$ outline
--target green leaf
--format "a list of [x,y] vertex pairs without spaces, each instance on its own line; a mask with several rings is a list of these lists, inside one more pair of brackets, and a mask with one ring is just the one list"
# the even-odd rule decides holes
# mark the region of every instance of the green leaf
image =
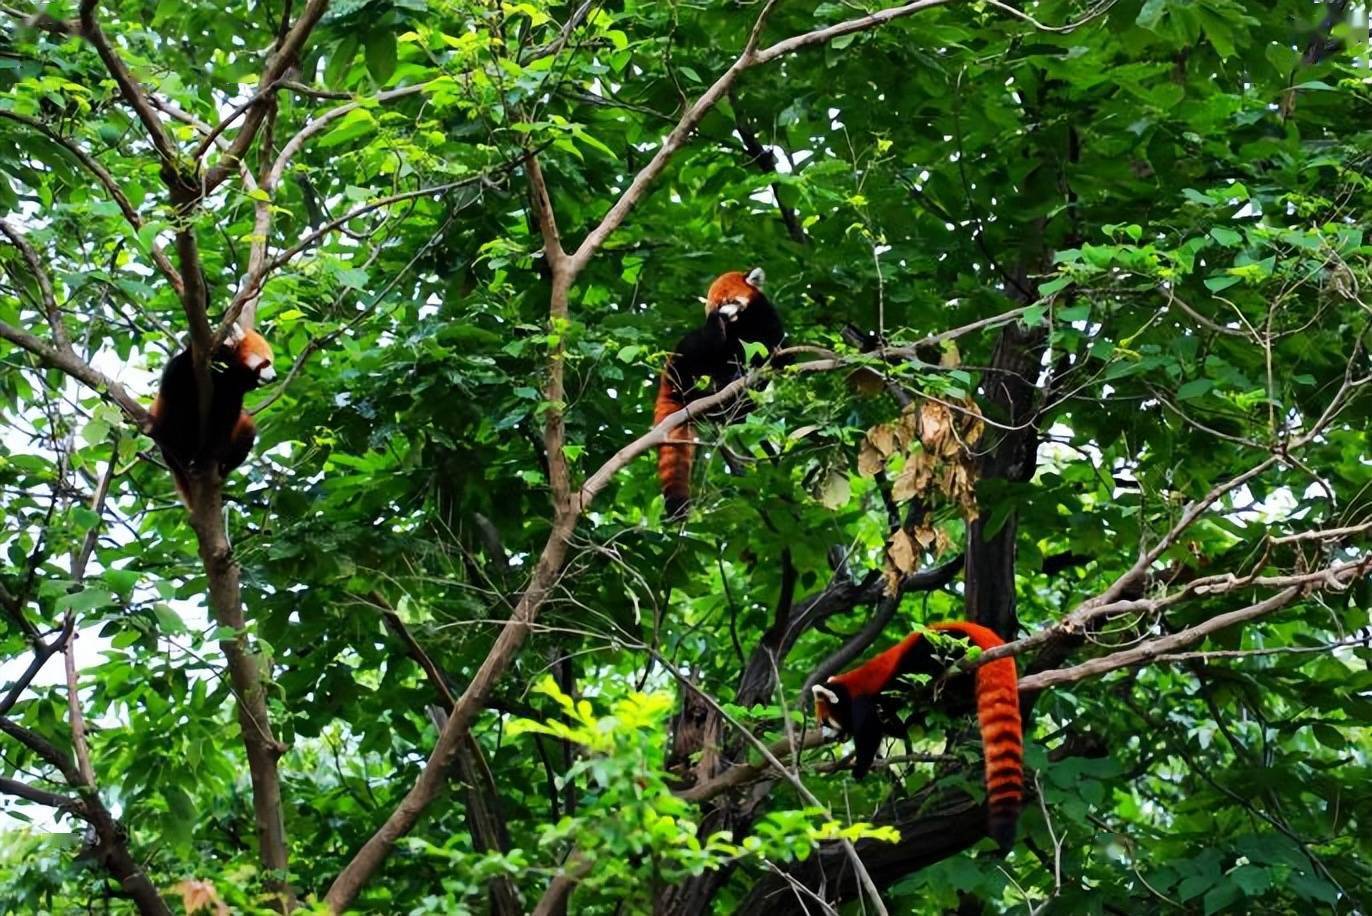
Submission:
[[1213,379],[1201,378],[1186,382],[1178,388],[1175,395],[1177,399],[1183,401],[1197,398],[1214,389]]
[[1239,247],[1243,242],[1243,237],[1242,233],[1223,227],[1212,227],[1209,233],[1217,242],[1226,247]]
[[318,142],[319,148],[328,149],[336,147],[374,132],[378,125],[369,110],[358,108],[340,118],[336,127],[325,134]]
[[395,34],[383,28],[367,30],[364,39],[364,55],[367,68],[374,79],[384,86],[395,72],[397,60],[397,44]]

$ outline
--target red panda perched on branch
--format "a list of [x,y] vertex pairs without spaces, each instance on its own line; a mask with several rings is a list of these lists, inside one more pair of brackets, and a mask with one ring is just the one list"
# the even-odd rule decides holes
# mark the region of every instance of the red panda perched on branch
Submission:
[[[854,777],[860,780],[870,770],[886,727],[877,710],[877,697],[903,674],[941,674],[944,668],[929,641],[918,632],[852,670],[812,686],[816,701],[816,717],[824,729],[852,735],[855,745]],[[975,701],[982,738],[989,813],[988,832],[1004,851],[1012,846],[1023,795],[1023,748],[1016,665],[1013,657],[1004,657],[975,668]],[[991,629],[964,620],[932,624],[927,629],[962,637],[983,650],[1004,644],[1002,639]]]
[[206,415],[202,417],[199,392],[190,348],[182,351],[169,361],[150,412],[152,419],[150,435],[158,444],[172,474],[178,493],[186,507],[191,507],[190,469],[213,464],[222,477],[245,461],[255,441],[256,429],[250,414],[242,408],[245,393],[275,378],[270,345],[258,332],[235,325],[230,334],[214,354],[210,368],[211,391]]
[[[655,425],[693,400],[713,393],[741,376],[746,369],[744,343],[763,343],[769,356],[778,348],[785,334],[779,314],[761,290],[765,275],[760,267],[745,272],[735,271],[721,275],[710,285],[705,304],[705,324],[681,338],[662,373],[654,413]],[[695,448],[692,424],[688,421],[668,432],[668,443],[660,447],[658,462],[659,476],[669,518],[682,518],[689,507],[690,477]],[[708,388],[698,385],[701,379],[708,379]]]

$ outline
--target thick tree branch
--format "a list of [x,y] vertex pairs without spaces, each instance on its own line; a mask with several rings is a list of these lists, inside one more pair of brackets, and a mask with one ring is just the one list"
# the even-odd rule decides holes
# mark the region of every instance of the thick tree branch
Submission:
[[59,370],[83,383],[103,398],[117,405],[138,429],[145,432],[150,428],[151,420],[147,412],[121,385],[94,369],[72,352],[61,350],[25,331],[0,322],[0,339],[4,339],[33,354],[47,367]]
[[295,897],[288,880],[288,849],[285,832],[277,761],[287,748],[273,734],[267,702],[268,670],[251,645],[241,595],[240,570],[227,538],[222,501],[222,481],[214,468],[210,473],[192,473],[189,478],[191,489],[190,520],[208,582],[208,605],[215,624],[233,633],[219,642],[225,656],[236,703],[237,717],[248,763],[253,792],[253,807],[260,859],[268,886],[275,891],[284,909],[294,908]]
[[6,778],[0,778],[0,793],[16,797],[45,806],[62,810],[70,810],[78,808],[81,804],[80,799],[72,796],[67,796],[30,786],[17,780]]
[[[466,814],[475,849],[482,852],[508,852],[510,848],[508,830],[501,808],[499,792],[480,745],[469,732],[458,746],[454,761],[461,781],[466,787]],[[442,704],[442,712],[437,714],[437,723],[440,730],[457,701],[449,688],[444,674],[407,627],[401,617],[380,592],[374,590],[369,596],[371,603],[380,609],[384,625],[405,647],[406,653],[423,671]],[[509,876],[501,875],[492,880],[490,890],[492,912],[498,916],[519,916],[523,911],[517,889]]]
[[149,138],[163,164],[165,170],[175,171],[178,167],[178,150],[153,107],[146,92],[133,76],[122,59],[113,48],[101,29],[95,17],[98,0],[82,0],[79,15],[81,34],[95,49],[119,88],[122,96],[143,123]]

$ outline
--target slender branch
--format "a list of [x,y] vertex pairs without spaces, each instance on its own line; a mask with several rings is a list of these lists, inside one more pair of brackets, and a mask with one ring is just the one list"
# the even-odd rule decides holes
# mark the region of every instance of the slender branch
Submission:
[[262,87],[245,101],[233,109],[206,133],[192,154],[192,158],[196,161],[200,161],[203,157],[216,142],[222,133],[235,121],[247,111],[274,93],[285,83],[279,79]]
[[[587,478],[580,490],[580,503],[583,510],[615,475],[638,456],[666,442],[670,432],[689,420],[709,413],[716,408],[729,404],[747,389],[755,387],[766,375],[769,370],[765,367],[754,370],[725,386],[714,394],[694,400],[668,416],[648,431],[620,449]],[[787,366],[788,373],[803,373],[834,370],[851,365],[849,361],[836,357],[831,357]],[[787,348],[776,352],[774,359],[809,352],[815,352],[814,348]]]
[[[77,771],[80,777],[80,787],[94,791],[96,787],[96,778],[91,762],[86,733],[84,716],[81,708],[74,654],[70,644],[64,654],[64,665],[67,690],[69,721],[77,764]],[[68,614],[68,620],[72,620],[72,615]]]
[[557,54],[565,45],[574,31],[584,22],[593,6],[599,0],[583,0],[582,4],[577,8],[560,29],[557,37],[547,44],[530,50],[529,55],[520,62],[526,66],[536,60]]
[[[80,702],[74,647],[75,641],[78,637],[75,628],[75,614],[69,609],[64,617],[64,630],[70,634],[64,653],[64,664],[68,703],[69,725],[83,791],[94,793],[97,787],[95,773],[91,762],[84,717]],[[117,435],[112,444],[111,455],[92,495],[89,507],[97,519],[85,536],[81,545],[71,556],[71,580],[77,588],[84,584],[86,568],[98,538],[107,498],[118,463],[118,440]]]
[[[707,801],[731,789],[747,784],[772,771],[771,764],[765,760],[761,763],[738,763],[713,778],[674,792],[677,797],[685,801],[696,803]],[[775,741],[768,747],[774,759],[779,759],[779,755],[789,754],[822,746],[830,741],[817,728],[804,732],[803,739],[795,743],[788,736]]]
[[1180,632],[1145,642],[1137,646],[1088,661],[1076,666],[1040,672],[1021,678],[1019,685],[1021,692],[1032,692],[1076,682],[1122,668],[1139,666],[1200,641],[1210,634],[1234,625],[1267,615],[1291,603],[1306,590],[1298,586],[1292,586],[1260,602],[1220,615]]
[[969,671],[998,658],[1023,655],[1028,651],[1083,631],[1091,621],[1100,617],[1127,613],[1140,614],[1154,614],[1194,596],[1213,596],[1247,588],[1296,589],[1303,592],[1318,589],[1341,590],[1366,573],[1370,560],[1359,560],[1341,563],[1305,573],[1274,576],[1257,576],[1239,577],[1229,573],[1192,580],[1175,592],[1155,597],[1113,601],[1106,604],[1083,603],[1061,620],[1021,639],[985,650],[973,658],[964,658],[949,673]]
[[[359,108],[364,104],[360,99],[348,103],[329,110],[310,121],[286,142],[271,168],[267,180],[262,184],[263,189],[272,192],[278,186],[286,168],[294,157],[311,137],[315,136],[334,121]],[[431,81],[379,93],[371,101],[377,103],[385,102],[421,92],[430,87]]]
[[888,358],[911,359],[919,359],[919,353],[949,340],[955,339],[973,332],[1010,323],[1022,317],[1034,305],[1030,304],[1014,308],[1004,312],[951,329],[929,335],[911,344],[882,348],[879,352]]
[[72,634],[70,622],[65,622],[61,632],[50,642],[41,644],[34,650],[33,657],[25,671],[14,681],[0,702],[0,717],[7,715],[23,693],[49,659],[64,648]]
[[431,686],[439,696],[448,711],[456,704],[456,698],[452,693],[442,672],[405,625],[399,614],[380,592],[373,590],[368,597],[371,603],[381,611],[384,625],[405,645],[407,654],[417,663],[424,672]]
[[0,219],[0,231],[20,252],[39,288],[43,309],[57,347],[61,350],[70,351],[70,341],[54,293],[51,281],[35,250],[18,230],[5,220]]
[[1365,533],[1372,531],[1372,520],[1357,525],[1335,528],[1301,532],[1289,535],[1270,538],[1270,542],[1275,545],[1285,544],[1313,540],[1335,540]]
[[[646,194],[648,188],[662,172],[675,154],[685,143],[691,133],[705,116],[725,95],[744,70],[761,61],[757,46],[761,31],[779,0],[767,0],[756,20],[745,47],[729,68],[691,105],[664,139],[649,163],[643,167],[596,227],[587,235],[572,257],[572,272],[573,279]],[[949,2],[949,0],[923,0],[923,2]]]
[[[299,53],[314,28],[328,7],[328,0],[309,0],[299,18],[280,44],[269,57],[259,77],[258,84],[265,87],[278,87],[282,79],[295,63]],[[227,149],[222,154],[218,163],[206,172],[203,184],[205,193],[209,193],[238,169],[240,163],[254,139],[266,115],[268,106],[264,104],[267,94],[260,94],[249,108],[242,126]]]
[[758,64],[766,63],[804,48],[826,43],[840,37],[873,28],[894,20],[920,12],[927,9],[948,4],[954,0],[919,0],[900,6],[882,9],[865,16],[849,20],[782,40],[756,53],[754,62]]
[[245,278],[226,310],[213,339],[217,342],[222,342],[247,305],[256,299],[269,276],[320,239],[355,219],[398,202],[446,193],[457,189],[491,181],[497,175],[506,173],[518,165],[520,160],[516,159],[479,174],[443,184],[390,195],[359,206],[345,214],[325,223],[270,260],[265,260]]

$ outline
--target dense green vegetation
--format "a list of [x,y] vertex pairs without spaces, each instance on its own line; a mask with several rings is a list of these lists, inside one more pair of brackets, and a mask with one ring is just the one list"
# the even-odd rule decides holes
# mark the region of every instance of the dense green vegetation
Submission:
[[[384,913],[1363,912],[1372,905],[1368,536],[1372,531],[1368,429],[1372,81],[1345,3],[1152,0],[918,3],[742,2],[483,3],[466,0],[231,0],[221,4],[14,0],[0,9],[0,789],[0,897],[17,912],[356,911]],[[971,618],[1020,643],[1030,798],[1008,859],[986,839],[977,731],[928,688],[910,693],[922,725],[860,784],[841,765],[846,746],[820,740],[805,704],[807,677],[842,669],[930,621]],[[719,272],[762,265],[796,359],[751,381],[730,424],[700,423],[694,510],[683,526],[664,519],[648,433],[658,372]],[[248,398],[260,432],[254,456],[222,484],[203,478],[193,516],[177,500],[144,414],[168,357],[241,314],[274,343],[279,380]]]

